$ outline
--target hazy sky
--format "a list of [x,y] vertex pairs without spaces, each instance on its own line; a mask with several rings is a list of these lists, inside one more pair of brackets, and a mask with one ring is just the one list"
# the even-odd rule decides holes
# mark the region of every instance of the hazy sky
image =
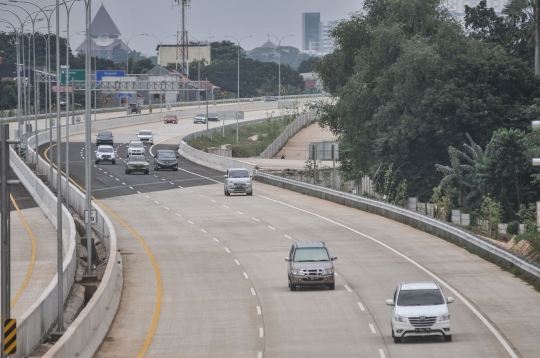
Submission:
[[[248,50],[261,45],[267,40],[266,33],[280,38],[286,35],[294,35],[283,40],[281,44],[301,48],[302,33],[301,26],[301,13],[306,12],[320,12],[322,22],[347,18],[351,12],[361,10],[362,0],[191,0],[191,4],[187,11],[187,28],[191,40],[214,36],[211,41],[225,40],[225,36],[232,36],[238,39],[245,36],[253,36],[242,41],[241,46]],[[181,30],[181,17],[178,7],[171,7],[173,0],[92,0],[92,19],[99,8],[103,4],[123,36],[127,39],[134,35],[142,33],[153,35],[161,40]],[[132,38],[129,44],[130,47],[147,55],[156,55],[157,39],[145,36],[137,36]],[[70,33],[74,34],[79,31],[84,31],[84,4],[74,4],[70,19]],[[83,34],[71,36],[72,48],[76,48],[83,42]],[[54,4],[55,0],[32,0],[40,6]],[[17,21],[13,16],[5,12],[0,12],[0,18]],[[10,6],[1,6],[1,8],[12,10],[23,16],[23,11]],[[62,17],[61,27],[65,31],[65,8],[61,11]],[[163,43],[174,43],[177,37],[170,37]],[[33,12],[35,7],[25,4],[19,4]],[[0,29],[6,31],[6,27],[0,23]],[[44,20],[38,24],[44,26]],[[10,0],[0,0],[6,3]]]

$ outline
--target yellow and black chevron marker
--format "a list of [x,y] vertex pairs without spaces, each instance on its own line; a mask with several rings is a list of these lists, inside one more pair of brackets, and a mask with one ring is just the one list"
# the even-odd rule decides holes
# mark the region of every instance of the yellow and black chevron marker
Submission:
[[16,319],[6,319],[4,322],[4,355],[8,355],[16,353],[17,340],[17,336]]

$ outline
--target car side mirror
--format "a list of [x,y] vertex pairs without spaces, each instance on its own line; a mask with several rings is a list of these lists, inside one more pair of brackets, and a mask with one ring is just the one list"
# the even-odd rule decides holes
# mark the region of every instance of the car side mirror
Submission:
[[227,178],[229,176],[225,175],[224,174],[224,178]]
[[452,297],[448,297],[447,300],[448,305],[449,304],[454,302],[454,298]]
[[292,261],[291,260],[290,257],[285,257],[285,259],[284,260],[288,262]]
[[150,161],[147,157],[146,160],[148,163]]
[[333,261],[337,260],[339,258],[336,256],[334,256],[330,259]]
[[179,158],[178,154],[177,156],[176,154],[176,158]]
[[394,300],[392,299],[388,299],[387,301],[386,299],[386,304],[390,306],[395,306]]

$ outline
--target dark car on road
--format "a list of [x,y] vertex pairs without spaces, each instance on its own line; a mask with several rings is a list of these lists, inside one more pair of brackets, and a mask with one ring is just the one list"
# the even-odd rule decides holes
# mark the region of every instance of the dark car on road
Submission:
[[96,134],[96,145],[98,146],[104,144],[110,145],[113,146],[113,136],[112,132],[108,131],[101,131]]
[[139,114],[141,113],[141,109],[139,105],[136,103],[130,103],[129,106],[129,113],[135,113]]
[[176,124],[178,123],[178,119],[176,115],[174,114],[167,114],[164,119],[164,124],[166,124],[171,123]]
[[145,158],[145,156],[141,155],[130,155],[126,161],[125,164],[125,172],[126,174],[130,174],[134,172],[141,172],[145,174],[149,174],[149,159]]
[[218,114],[214,112],[212,113],[208,113],[208,121],[219,121]]
[[177,162],[178,155],[172,150],[157,150],[154,161],[154,171],[158,171],[162,169],[170,169],[174,171],[178,171],[178,160]]

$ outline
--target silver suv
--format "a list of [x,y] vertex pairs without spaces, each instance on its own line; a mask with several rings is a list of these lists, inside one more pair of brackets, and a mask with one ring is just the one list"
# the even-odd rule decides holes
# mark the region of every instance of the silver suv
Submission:
[[331,290],[335,290],[335,281],[333,261],[337,260],[336,256],[330,256],[324,242],[312,241],[307,241],[303,242],[295,242],[292,246],[288,257],[284,258],[288,263],[288,283],[291,291],[296,291],[297,286],[326,286]]
[[153,134],[151,130],[140,130],[137,134],[138,140],[144,143],[148,143],[151,145],[153,145]]
[[452,334],[450,322],[450,314],[447,305],[455,301],[453,297],[445,298],[439,285],[434,282],[417,282],[415,283],[402,283],[396,287],[393,299],[386,300],[386,304],[393,307],[391,319],[392,336],[395,343],[400,343],[402,338],[416,336],[442,336],[446,342],[452,341]]
[[95,152],[95,164],[99,164],[101,162],[111,162],[114,166],[116,159],[116,155],[113,146],[107,145],[100,145]]
[[127,158],[128,157],[132,155],[140,155],[144,156],[145,154],[145,149],[144,144],[140,141],[131,140],[128,146],[127,154]]
[[253,192],[251,176],[246,168],[230,168],[225,175],[224,192],[225,196],[230,196],[231,193],[246,193],[246,195],[251,196]]

